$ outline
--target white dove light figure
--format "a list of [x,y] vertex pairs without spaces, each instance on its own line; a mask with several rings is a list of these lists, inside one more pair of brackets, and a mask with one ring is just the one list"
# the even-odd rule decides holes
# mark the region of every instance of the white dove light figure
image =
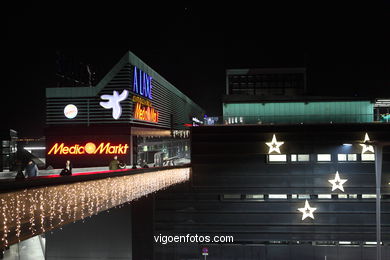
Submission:
[[111,109],[112,107],[112,114],[113,118],[117,120],[118,119],[120,118],[122,111],[122,109],[120,105],[120,102],[124,100],[128,97],[128,92],[127,90],[123,90],[121,94],[119,95],[117,91],[113,91],[113,95],[103,95],[102,94],[101,99],[105,99],[109,101],[103,102],[98,103],[103,107],[107,109]]

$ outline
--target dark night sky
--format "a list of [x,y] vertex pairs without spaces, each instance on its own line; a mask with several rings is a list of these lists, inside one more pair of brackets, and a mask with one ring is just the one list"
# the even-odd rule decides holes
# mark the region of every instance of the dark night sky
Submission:
[[333,96],[355,96],[390,97],[390,29],[390,5],[388,1],[367,1],[363,4],[350,3],[342,5],[337,1],[316,1],[316,5],[310,4],[286,4],[280,1],[272,1],[273,5],[262,4],[254,6],[239,2],[229,6],[193,5],[184,3],[171,6],[164,5],[156,6],[149,5],[83,6],[39,5],[9,8],[7,12],[6,32],[4,53],[6,58],[4,63],[6,83],[3,87],[2,103],[3,119],[2,127],[16,129],[21,137],[43,135],[45,112],[45,88],[52,86],[56,70],[55,59],[58,50],[71,58],[97,67],[102,74],[107,73],[126,51],[130,50],[184,93],[206,110],[208,115],[222,115],[221,97],[225,89],[225,70],[231,68],[307,66],[308,72],[308,85],[311,94]]

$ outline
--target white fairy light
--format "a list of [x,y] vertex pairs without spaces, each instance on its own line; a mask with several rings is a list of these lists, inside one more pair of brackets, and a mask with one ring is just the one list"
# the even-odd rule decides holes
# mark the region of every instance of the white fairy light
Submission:
[[26,190],[0,194],[1,207],[0,222],[0,231],[1,243],[0,248],[4,248],[23,239],[63,226],[65,224],[74,222],[99,213],[109,209],[140,198],[148,194],[161,190],[178,183],[184,182],[189,180],[189,176],[190,168],[182,168],[178,169],[172,169],[103,179],[65,184],[40,188],[24,189]]

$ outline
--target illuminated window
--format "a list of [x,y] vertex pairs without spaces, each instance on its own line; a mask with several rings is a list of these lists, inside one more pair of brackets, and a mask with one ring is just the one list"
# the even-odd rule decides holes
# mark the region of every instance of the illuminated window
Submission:
[[287,199],[287,194],[269,194],[269,199]]
[[298,154],[298,161],[310,161],[310,157],[309,154]]
[[299,194],[298,197],[300,199],[310,199],[310,195],[308,194]]
[[[377,242],[375,241],[367,241],[363,243],[366,245],[377,245]],[[381,243],[382,245],[382,242]]]
[[348,198],[347,194],[338,194],[338,198],[341,199],[347,199]]
[[262,200],[264,199],[264,195],[262,194],[247,194],[246,197],[246,199],[255,200]]
[[338,154],[338,161],[357,161],[357,154]]
[[291,199],[297,199],[297,194],[292,194],[291,197]]
[[338,161],[347,161],[347,155],[345,154],[338,154]]
[[318,194],[318,199],[331,199],[331,197],[332,199],[331,194]]
[[224,194],[223,197],[223,199],[229,200],[234,199],[241,199],[241,194]]
[[358,198],[357,194],[348,194],[348,198],[353,199],[357,199]]
[[361,154],[361,160],[364,161],[375,161],[375,154]]
[[282,155],[268,155],[268,161],[271,162],[286,162],[287,160],[287,156],[284,154],[280,154]]
[[291,154],[291,161],[294,162],[306,162],[310,161],[310,157],[309,154]]
[[376,198],[376,194],[362,194],[362,199],[375,199]]
[[317,154],[317,161],[320,162],[330,162],[331,160],[331,154]]
[[342,245],[351,245],[351,241],[339,241],[339,244]]

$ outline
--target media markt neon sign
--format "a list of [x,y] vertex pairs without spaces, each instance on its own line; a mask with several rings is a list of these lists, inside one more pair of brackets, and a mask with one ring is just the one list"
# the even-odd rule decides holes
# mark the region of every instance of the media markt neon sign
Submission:
[[56,143],[49,149],[48,155],[52,154],[54,155],[58,154],[63,155],[71,155],[94,154],[126,154],[129,148],[128,144],[124,144],[114,145],[108,142],[106,143],[102,142],[97,147],[94,142],[89,142],[84,145],[76,144],[71,146],[67,146],[63,143],[59,144],[60,143]]
[[135,105],[134,112],[134,119],[152,122],[154,123],[158,123],[159,121],[159,112],[155,109],[152,106],[151,102],[148,100],[135,96],[133,96],[133,101]]

